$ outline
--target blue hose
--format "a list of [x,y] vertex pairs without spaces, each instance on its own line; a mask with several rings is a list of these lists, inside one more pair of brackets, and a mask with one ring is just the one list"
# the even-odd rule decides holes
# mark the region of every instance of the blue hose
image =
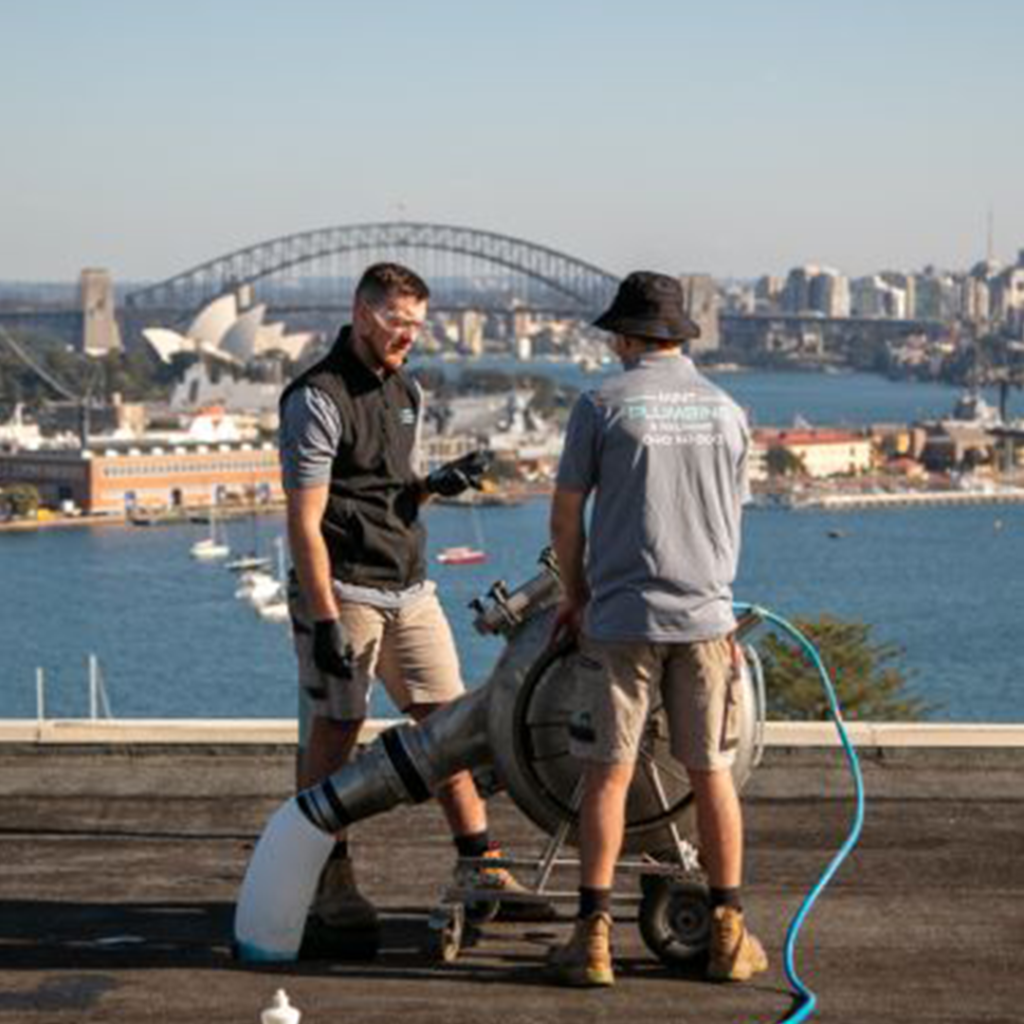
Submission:
[[751,615],[777,626],[792,637],[810,661],[818,670],[829,705],[831,717],[836,727],[854,781],[856,805],[853,823],[845,840],[816,883],[804,899],[790,923],[787,932],[784,950],[784,967],[786,976],[797,1002],[796,1007],[777,1024],[798,1024],[811,1016],[817,1004],[817,997],[800,978],[795,965],[795,949],[800,930],[813,905],[858,841],[863,828],[865,813],[865,799],[863,778],[858,758],[842,720],[841,711],[832,681],[817,649],[802,632],[784,618],[756,605],[736,603],[733,609],[738,616]]

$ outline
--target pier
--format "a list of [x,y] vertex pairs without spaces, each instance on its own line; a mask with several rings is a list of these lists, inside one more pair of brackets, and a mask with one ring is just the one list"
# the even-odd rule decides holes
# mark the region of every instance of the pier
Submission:
[[[421,952],[429,910],[451,870],[453,853],[436,806],[403,807],[358,825],[352,837],[361,883],[383,912],[383,948],[374,962],[316,961],[261,967],[236,963],[230,956],[232,907],[255,837],[293,783],[294,722],[265,723],[47,723],[48,735],[32,735],[33,722],[0,723],[0,1018],[21,1024],[59,1024],[64,1021],[255,1022],[277,987],[285,987],[306,1023],[390,1024],[400,1016],[407,1024],[584,1024],[642,1019],[722,1023],[777,1021],[790,1007],[780,954],[788,921],[846,833],[851,815],[851,784],[829,725],[772,725],[766,757],[744,794],[748,827],[747,908],[773,962],[768,974],[745,986],[709,985],[697,975],[668,972],[644,947],[628,914],[621,915],[614,931],[619,982],[611,992],[581,992],[550,987],[541,971],[546,946],[567,936],[569,919],[543,924],[492,923],[454,964],[432,965]],[[1020,909],[1024,902],[1024,837],[1021,833],[1024,727],[892,724],[855,725],[866,777],[869,811],[862,841],[808,918],[797,954],[798,971],[819,998],[817,1019],[834,1024],[886,1021],[1018,1020],[1024,989],[1020,973]],[[494,835],[516,856],[534,856],[543,838],[504,796],[490,801]]]
[[1024,488],[1006,488],[993,490],[961,490],[907,491],[880,493],[823,493],[811,495],[795,495],[780,503],[781,507],[797,510],[832,511],[856,511],[874,509],[917,507],[1019,504],[1024,502]]

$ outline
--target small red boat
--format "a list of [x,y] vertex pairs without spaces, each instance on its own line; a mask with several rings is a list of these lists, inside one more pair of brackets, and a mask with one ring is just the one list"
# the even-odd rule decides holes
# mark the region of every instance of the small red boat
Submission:
[[458,546],[444,549],[435,557],[440,564],[453,565],[476,564],[487,561],[487,556],[484,551],[467,546]]

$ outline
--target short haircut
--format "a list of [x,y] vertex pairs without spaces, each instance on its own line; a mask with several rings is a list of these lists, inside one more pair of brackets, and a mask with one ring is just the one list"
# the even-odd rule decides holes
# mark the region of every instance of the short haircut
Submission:
[[420,276],[410,269],[396,263],[382,262],[370,266],[363,274],[355,290],[355,297],[357,301],[361,300],[374,307],[382,305],[392,298],[410,296],[419,301],[426,301],[430,294],[429,288]]

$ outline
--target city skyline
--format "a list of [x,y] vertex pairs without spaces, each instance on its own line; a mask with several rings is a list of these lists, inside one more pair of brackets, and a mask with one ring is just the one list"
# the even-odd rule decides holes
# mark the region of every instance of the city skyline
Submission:
[[488,11],[464,2],[360,8],[304,0],[283,11],[224,1],[211,11],[188,1],[167,10],[140,10],[122,0],[99,0],[89,5],[20,6],[0,12],[0,33],[10,43],[0,74],[0,96],[9,158],[0,164],[0,279],[73,280],[82,266],[108,266],[117,280],[157,280],[218,255],[276,236],[336,224],[403,219],[474,226],[550,246],[619,274],[640,265],[746,279],[813,262],[857,276],[888,268],[967,268],[986,256],[990,215],[995,258],[1011,264],[1024,244],[1024,209],[1014,177],[1024,151],[1011,106],[1021,74],[1015,49],[1024,13],[987,0],[968,9],[949,2],[863,3],[855,10],[791,0],[767,8],[736,0],[711,9],[647,2],[601,12],[575,1]]

